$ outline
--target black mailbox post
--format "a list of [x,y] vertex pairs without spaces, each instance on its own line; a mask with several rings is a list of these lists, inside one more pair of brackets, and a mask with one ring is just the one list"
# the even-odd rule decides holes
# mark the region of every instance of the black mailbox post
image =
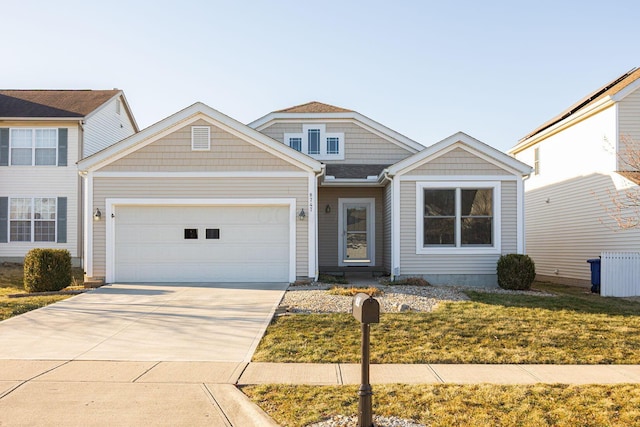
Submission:
[[372,389],[369,380],[370,350],[370,323],[379,323],[380,310],[378,301],[372,297],[364,293],[359,293],[354,296],[352,304],[352,313],[355,319],[361,322],[362,339],[361,348],[361,384],[359,390],[358,427],[374,427],[372,416]]

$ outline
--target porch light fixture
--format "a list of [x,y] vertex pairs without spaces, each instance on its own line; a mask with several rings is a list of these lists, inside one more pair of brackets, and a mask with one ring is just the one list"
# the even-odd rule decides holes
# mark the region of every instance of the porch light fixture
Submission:
[[331,211],[331,205],[329,204],[327,204],[325,208],[325,213],[329,214]]
[[306,218],[306,214],[304,210],[304,209],[301,208],[300,212],[298,214],[298,219],[301,221],[305,219]]
[[100,221],[102,216],[101,212],[98,207],[95,211],[93,217],[95,221]]

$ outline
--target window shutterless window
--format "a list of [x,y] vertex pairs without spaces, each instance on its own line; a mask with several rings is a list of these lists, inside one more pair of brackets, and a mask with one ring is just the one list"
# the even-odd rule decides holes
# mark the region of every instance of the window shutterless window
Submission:
[[454,182],[450,183],[417,183],[417,253],[448,253],[452,251],[487,253],[499,251],[498,237],[500,226],[499,222],[500,200],[499,196],[500,184],[495,182],[483,183],[464,183]]
[[293,138],[289,138],[289,146],[294,149],[298,151],[302,151],[302,138],[298,137],[291,137]]
[[54,166],[57,164],[58,138],[58,129],[28,129],[16,128],[10,130],[10,149],[11,165],[18,166],[24,165],[49,166]]
[[327,144],[327,148],[326,150],[327,154],[339,154],[339,138],[337,137],[327,137],[326,140]]
[[536,175],[540,174],[540,158],[539,147],[535,147],[534,150],[534,175]]
[[308,154],[313,155],[320,154],[320,129],[308,129]]

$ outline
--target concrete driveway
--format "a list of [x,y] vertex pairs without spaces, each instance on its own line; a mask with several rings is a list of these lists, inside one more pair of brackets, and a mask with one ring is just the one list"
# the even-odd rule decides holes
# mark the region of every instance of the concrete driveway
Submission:
[[288,284],[177,284],[118,284],[108,285],[41,309],[0,322],[0,359],[147,361],[190,361],[249,362]]

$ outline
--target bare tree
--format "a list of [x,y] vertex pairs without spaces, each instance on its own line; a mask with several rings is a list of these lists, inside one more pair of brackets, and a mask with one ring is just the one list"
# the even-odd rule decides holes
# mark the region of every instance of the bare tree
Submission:
[[610,218],[612,218],[620,229],[640,228],[640,144],[632,138],[627,136],[621,136],[617,152],[617,173],[623,176],[635,184],[628,188],[617,191],[609,190],[609,196],[611,204],[605,207]]

